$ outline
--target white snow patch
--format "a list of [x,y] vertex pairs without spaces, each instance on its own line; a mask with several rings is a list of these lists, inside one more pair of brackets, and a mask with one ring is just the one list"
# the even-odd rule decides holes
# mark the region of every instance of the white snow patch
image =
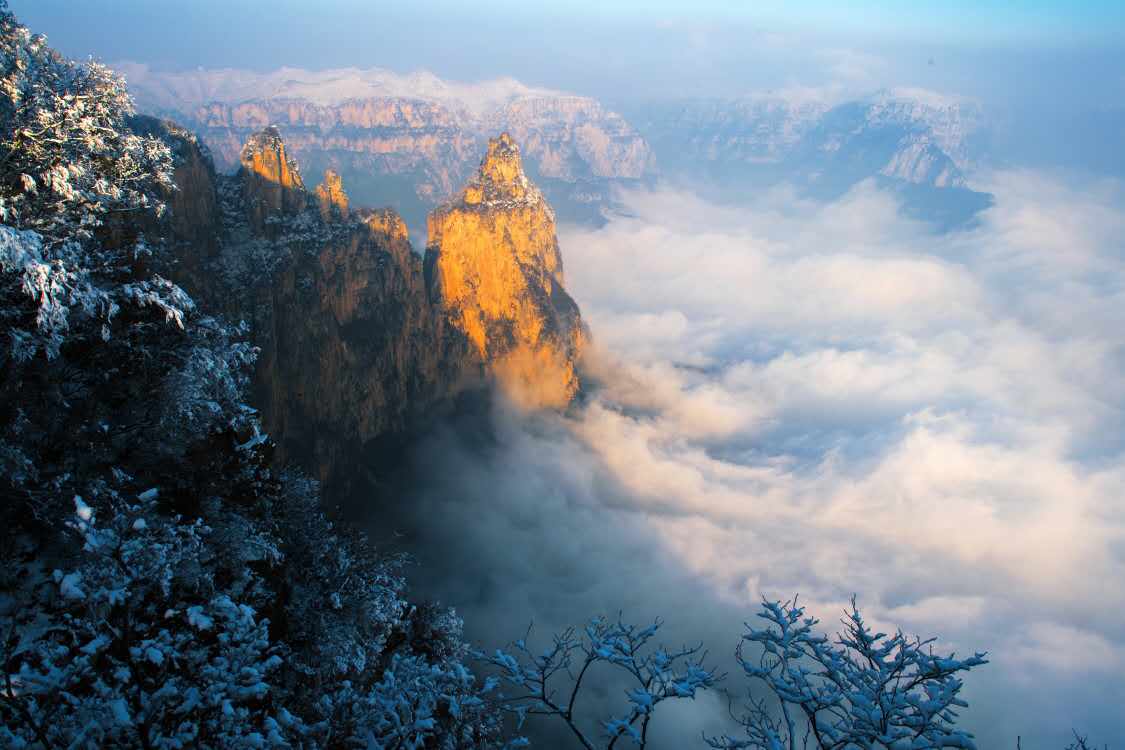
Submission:
[[85,503],[82,497],[78,495],[74,495],[75,512],[79,519],[90,524],[92,522],[94,515],[93,509]]

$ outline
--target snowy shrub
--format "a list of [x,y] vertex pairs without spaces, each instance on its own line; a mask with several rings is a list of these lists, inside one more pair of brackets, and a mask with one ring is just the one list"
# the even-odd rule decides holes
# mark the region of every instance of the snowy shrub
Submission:
[[47,46],[45,38],[23,28],[5,8],[0,6],[0,221],[17,228],[36,230],[50,247],[68,241],[87,241],[113,217],[150,210],[161,211],[157,187],[171,188],[171,155],[166,145],[157,138],[136,135],[125,124],[133,108],[123,80],[100,63],[72,63]]
[[18,24],[0,1],[0,425],[0,524],[0,737],[2,747],[408,747],[483,748],[499,746],[499,716],[480,696],[481,687],[464,667],[460,623],[450,612],[406,602],[399,560],[379,558],[358,535],[335,529],[321,512],[318,486],[294,474],[277,475],[270,465],[272,446],[244,398],[257,352],[239,329],[208,315],[181,288],[152,271],[163,266],[164,237],[143,234],[159,230],[157,196],[171,190],[169,149],[158,139],[132,132],[124,83],[101,65],[69,63]]
[[[527,716],[547,716],[561,719],[582,747],[592,750],[596,747],[613,748],[622,737],[641,748],[647,747],[649,724],[657,706],[668,699],[693,699],[698,691],[712,688],[720,678],[713,669],[705,668],[701,646],[670,651],[650,644],[663,624],[659,621],[645,628],[597,617],[579,631],[571,628],[555,635],[552,644],[538,654],[533,652],[525,639],[518,640],[510,651],[498,650],[491,654],[478,654],[478,658],[494,669],[502,681],[516,692],[502,697],[501,704],[505,710],[516,715],[521,725]],[[602,733],[595,734],[583,726],[575,712],[576,703],[591,668],[603,664],[625,675],[633,686],[625,693],[626,707],[623,714],[601,721]]]
[[280,521],[286,541],[284,552],[293,571],[290,579],[291,601],[287,619],[288,636],[293,642],[302,644],[309,656],[308,669],[331,683],[360,674],[376,663],[379,656],[386,648],[391,632],[407,613],[407,604],[399,597],[406,584],[400,574],[401,560],[396,558],[380,560],[365,546],[362,538],[337,530],[320,509],[319,489],[314,481],[298,476],[286,475],[280,512]]
[[177,523],[162,519],[149,500],[126,501],[115,490],[103,489],[104,515],[76,496],[72,527],[81,550],[71,567],[46,571],[36,559],[24,565],[27,579],[35,582],[33,604],[7,611],[4,700],[7,747],[31,745],[85,747],[118,746],[179,747],[195,743],[225,747],[261,746],[260,738],[282,733],[271,724],[267,698],[286,651],[269,639],[267,624],[248,603],[231,598],[236,589],[252,600],[254,587],[247,581],[217,590],[206,538],[212,530],[201,522]]
[[[1096,750],[1096,745],[1090,742],[1088,737],[1081,735],[1076,731],[1074,731],[1074,741],[1067,746],[1066,750]],[[1104,750],[1108,750],[1108,745],[1106,745]]]
[[[785,748],[921,750],[931,748],[975,748],[971,735],[956,728],[957,708],[967,705],[959,696],[962,685],[959,674],[986,663],[985,653],[963,659],[933,654],[929,640],[871,632],[853,603],[843,622],[845,629],[834,642],[813,630],[818,623],[794,602],[764,602],[759,617],[768,623],[762,630],[749,627],[736,653],[746,675],[766,687],[774,702],[751,696],[741,720],[747,739],[725,737],[708,740],[712,748],[770,750]],[[754,643],[756,653],[748,656],[744,645]]]

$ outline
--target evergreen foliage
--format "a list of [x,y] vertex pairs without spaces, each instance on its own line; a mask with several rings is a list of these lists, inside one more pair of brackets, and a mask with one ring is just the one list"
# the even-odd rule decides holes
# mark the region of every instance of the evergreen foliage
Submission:
[[170,150],[159,138],[132,130],[132,108],[122,80],[100,64],[66,61],[0,7],[0,419],[0,522],[5,525],[0,562],[0,747],[397,747],[482,748],[500,745],[500,720],[480,696],[480,684],[465,667],[460,623],[451,612],[407,603],[398,560],[379,557],[358,535],[340,532],[323,516],[315,482],[270,470],[270,445],[244,396],[256,354],[244,331],[205,314],[182,289],[159,275],[163,239],[146,235],[166,208],[159,197],[172,191]]

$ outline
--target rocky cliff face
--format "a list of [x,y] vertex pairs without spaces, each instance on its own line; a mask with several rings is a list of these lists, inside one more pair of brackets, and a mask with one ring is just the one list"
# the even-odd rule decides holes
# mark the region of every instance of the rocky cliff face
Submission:
[[282,458],[292,458],[308,467],[337,496],[350,495],[379,446],[399,440],[443,407],[460,390],[480,382],[481,367],[473,349],[436,314],[425,293],[420,258],[411,250],[401,219],[384,214],[338,226],[336,231],[315,240],[297,240],[290,259],[273,274],[270,283],[257,288],[252,304],[253,339],[262,348],[255,381],[255,404],[262,410],[265,426],[278,442]]
[[695,181],[704,176],[721,199],[781,182],[789,183],[812,197],[833,200],[866,179],[898,193],[904,212],[945,229],[963,225],[991,203],[991,196],[970,189],[965,172],[973,167],[974,144],[982,127],[982,115],[972,103],[917,90],[884,91],[861,99],[834,103],[806,94],[663,102],[636,108],[629,116],[652,145],[662,172]]
[[964,187],[963,171],[972,165],[972,140],[980,125],[980,113],[971,103],[945,99],[928,91],[882,91],[867,98],[831,104],[815,97],[758,96],[749,98],[672,101],[637,109],[632,118],[653,145],[662,166],[671,171],[694,170],[705,164],[728,172],[776,168],[790,178],[820,174],[816,179],[854,181],[880,175],[913,184],[940,187]]
[[457,198],[430,214],[425,267],[429,295],[455,327],[466,336],[501,388],[517,403],[528,408],[560,408],[572,401],[579,387],[576,365],[585,335],[578,308],[564,289],[562,262],[557,241],[553,211],[524,172],[519,148],[507,133],[491,140],[478,172]]
[[[582,334],[577,308],[562,288],[562,270],[551,209],[524,175],[516,146],[506,137],[493,142],[478,174],[455,203],[434,214],[429,286],[421,257],[411,250],[406,223],[394,210],[351,207],[339,175],[328,174],[313,195],[305,191],[298,167],[276,129],[268,128],[248,138],[237,174],[181,183],[183,217],[169,217],[179,262],[169,271],[207,305],[249,325],[250,338],[261,349],[252,392],[264,424],[278,444],[279,459],[297,461],[328,486],[331,497],[355,495],[379,454],[454,404],[461,394],[477,392],[493,382],[524,407],[565,406],[577,391],[576,359]],[[215,247],[206,251],[190,241],[187,217],[205,215],[214,205]],[[194,144],[182,130],[163,134],[176,150],[190,156]],[[197,171],[186,156],[182,175],[190,179]]]
[[174,246],[170,255],[176,259],[174,274],[185,286],[200,287],[206,272],[206,265],[214,260],[219,250],[223,229],[217,190],[217,176],[209,149],[192,133],[172,122],[145,116],[132,117],[131,126],[136,132],[161,138],[169,145],[173,156],[175,189],[166,190],[162,197],[168,209],[162,220],[163,226],[152,225],[145,228],[146,235],[162,238]]
[[639,179],[653,168],[653,158],[647,143],[621,116],[604,108],[595,100],[585,97],[567,96],[518,99],[490,116],[491,129],[508,131],[522,146],[522,150],[539,176],[572,182],[580,179],[599,178]]
[[817,100],[788,100],[778,97],[750,97],[738,99],[702,99],[673,101],[640,106],[631,114],[631,118],[652,146],[663,170],[672,172],[698,169],[707,165],[760,165],[778,162],[796,146],[829,107]]

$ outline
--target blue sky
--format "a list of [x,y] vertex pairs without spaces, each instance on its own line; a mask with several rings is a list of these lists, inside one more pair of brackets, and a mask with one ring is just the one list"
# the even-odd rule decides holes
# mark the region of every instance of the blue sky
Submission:
[[977,98],[1008,126],[1008,140],[1025,155],[1050,154],[1050,161],[1077,159],[1075,148],[1085,163],[1103,158],[1092,144],[1059,140],[1058,133],[1072,131],[1075,119],[1118,121],[1125,96],[1125,3],[1100,0],[1081,2],[960,0],[941,4],[880,0],[861,3],[697,0],[691,3],[668,0],[579,1],[375,2],[368,0],[196,0],[176,4],[136,0],[10,0],[16,16],[70,57],[143,62],[164,70],[231,67],[264,71],[286,66],[307,68],[382,67],[404,73],[424,69],[451,80],[474,81],[510,75],[526,83],[593,96],[626,111],[632,100],[669,97],[730,96],[788,88],[825,88],[859,94],[902,85]]
[[10,0],[16,16],[70,57],[143,62],[162,70],[232,67],[265,71],[287,66],[306,68],[383,67],[403,73],[424,69],[447,79],[470,82],[510,75],[528,84],[590,95],[627,112],[632,101],[667,97],[730,96],[781,89],[812,88],[860,95],[890,87],[915,87],[975,98],[1006,126],[1008,142],[1025,156],[1049,155],[1048,162],[1102,160],[1094,141],[1057,138],[1078,120],[1118,122],[1125,99],[1125,3],[1094,0],[1083,2],[964,0],[943,3],[876,0],[861,3],[697,0],[691,3],[668,0],[571,1],[483,0],[479,2],[372,2],[368,0],[196,0],[175,4],[136,0]]
[[567,59],[644,53],[651,44],[675,62],[678,50],[665,44],[674,33],[729,32],[751,45],[754,34],[782,34],[848,47],[867,48],[919,44],[942,47],[1075,49],[1112,48],[1125,40],[1125,3],[1094,0],[1084,2],[964,0],[942,3],[890,1],[844,3],[815,0],[806,2],[627,0],[611,2],[549,0],[539,3],[497,0],[468,4],[457,2],[393,3],[356,0],[297,1],[293,0],[201,0],[172,4],[125,0],[13,0],[10,5],[20,18],[71,55],[95,54],[106,59],[145,59],[169,68],[216,64],[267,68],[285,64],[321,67],[351,63],[406,69],[429,67],[447,75],[460,69],[473,77],[501,73],[522,60],[525,69],[537,70],[548,55],[565,65]]

